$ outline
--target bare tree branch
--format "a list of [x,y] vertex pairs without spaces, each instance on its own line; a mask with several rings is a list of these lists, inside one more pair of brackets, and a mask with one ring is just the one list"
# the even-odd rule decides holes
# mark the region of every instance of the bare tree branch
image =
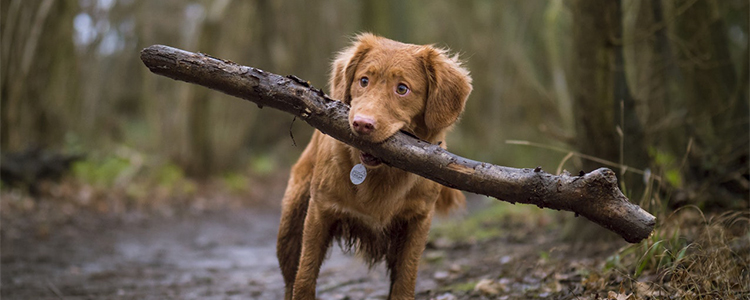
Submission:
[[572,176],[566,172],[561,175],[552,175],[539,169],[516,169],[475,161],[458,156],[443,149],[400,132],[381,143],[371,143],[357,138],[351,131],[348,124],[349,107],[344,103],[331,99],[320,90],[312,87],[308,83],[293,76],[285,77],[228,61],[161,45],[153,45],[141,51],[141,59],[152,72],[175,79],[197,84],[254,102],[261,107],[268,106],[284,111],[299,117],[322,132],[359,149],[376,156],[389,165],[414,173],[447,186],[479,194],[491,196],[507,202],[533,204],[541,208],[572,211],[620,235],[628,242],[635,243],[649,236],[655,224],[655,217],[628,200],[619,189],[614,172],[609,169],[601,168],[579,176]]

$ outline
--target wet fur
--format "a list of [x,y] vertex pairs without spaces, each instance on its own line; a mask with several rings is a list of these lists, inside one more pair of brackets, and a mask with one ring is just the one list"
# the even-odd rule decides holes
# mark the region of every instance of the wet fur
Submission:
[[[368,167],[366,181],[356,187],[349,180],[349,170],[360,161],[360,151],[315,130],[311,140],[292,170],[282,204],[282,214],[277,243],[277,254],[286,286],[286,299],[314,299],[316,283],[321,264],[332,242],[336,239],[344,250],[355,251],[371,266],[385,259],[391,278],[390,299],[413,299],[419,260],[424,247],[434,211],[444,213],[464,203],[464,197],[460,192],[399,169],[384,165]],[[332,97],[351,105],[349,120],[351,126],[354,116],[367,116],[376,122],[376,128],[371,134],[360,136],[376,143],[384,140],[400,130],[406,130],[429,142],[445,146],[445,134],[459,117],[471,89],[471,78],[455,57],[448,56],[445,50],[429,46],[405,44],[368,34],[363,34],[356,37],[352,45],[340,52],[333,64],[330,85]],[[393,89],[397,83],[407,83],[411,91],[403,95],[396,95]],[[371,84],[363,87],[358,81],[364,76],[370,78]]]

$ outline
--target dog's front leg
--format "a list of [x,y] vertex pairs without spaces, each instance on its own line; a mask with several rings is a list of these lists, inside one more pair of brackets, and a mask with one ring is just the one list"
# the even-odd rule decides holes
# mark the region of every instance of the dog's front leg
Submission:
[[387,263],[391,276],[391,282],[389,300],[415,299],[415,290],[419,261],[424,250],[431,223],[431,215],[414,218],[404,223],[395,230],[397,230],[392,237],[392,246],[386,257]]
[[293,300],[314,300],[315,296],[316,282],[322,262],[331,243],[331,226],[334,222],[333,218],[323,216],[322,210],[316,202],[314,195],[310,202],[308,212],[305,220],[300,261],[293,289]]

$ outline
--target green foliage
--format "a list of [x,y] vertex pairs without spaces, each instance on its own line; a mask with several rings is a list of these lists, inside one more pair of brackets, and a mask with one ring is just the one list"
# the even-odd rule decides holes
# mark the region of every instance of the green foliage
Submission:
[[253,157],[250,163],[250,168],[253,174],[262,175],[266,175],[271,173],[277,169],[277,164],[274,158],[271,155],[265,154],[263,155],[258,155]]
[[[617,274],[629,274],[631,282],[639,282],[657,286],[659,290],[665,291],[667,295],[681,295],[688,299],[736,299],[738,295],[745,295],[747,284],[747,272],[750,261],[737,250],[736,245],[748,243],[750,236],[747,231],[750,214],[745,211],[727,212],[706,217],[696,206],[686,206],[668,215],[662,214],[656,229],[651,237],[636,245],[629,246],[607,259],[605,270],[617,269]],[[652,283],[655,274],[659,279]],[[651,292],[641,290],[647,294]]]
[[670,267],[678,263],[684,257],[689,246],[684,239],[680,239],[676,236],[670,239],[659,239],[658,235],[655,235],[644,243],[640,244],[639,248],[632,250],[641,255],[641,259],[637,263],[633,276],[637,278],[646,270],[657,270],[663,268]]
[[665,173],[665,178],[670,185],[677,188],[681,187],[682,183],[682,174],[678,171],[680,170],[673,169],[671,170],[667,170]]
[[116,181],[130,166],[130,162],[126,159],[114,156],[108,156],[102,159],[84,160],[75,162],[72,168],[74,176],[83,181],[90,184],[105,188],[112,187]]
[[179,166],[169,163],[164,165],[156,171],[155,179],[157,184],[161,186],[168,187],[172,187],[179,182],[185,179],[185,175],[183,170]]
[[158,164],[154,166],[143,167],[143,156],[139,153],[110,154],[102,158],[88,159],[76,162],[72,167],[73,176],[83,183],[88,184],[100,189],[111,189],[117,187],[124,188],[127,195],[134,199],[147,197],[149,186],[157,186],[169,192],[180,193],[193,193],[196,189],[195,184],[188,180],[183,169],[173,163]]
[[606,258],[604,267],[604,271],[608,271],[617,268],[622,268],[623,266],[621,252],[618,252]]
[[651,158],[653,157],[655,166],[663,170],[664,177],[670,186],[678,188],[682,186],[682,175],[680,171],[680,166],[676,158],[671,153],[665,152],[651,146],[649,150]]
[[479,281],[469,281],[467,282],[461,283],[457,283],[446,286],[445,286],[439,289],[442,291],[449,291],[454,293],[463,292],[468,292],[473,291],[478,282]]
[[227,173],[222,177],[222,181],[225,187],[227,187],[231,192],[238,193],[245,193],[249,191],[248,179],[247,176],[238,173],[232,172],[231,173]]
[[544,261],[548,261],[550,258],[550,253],[546,251],[540,251],[539,254],[540,259]]
[[154,181],[156,185],[169,191],[170,193],[180,195],[188,195],[193,194],[198,190],[196,183],[189,179],[186,175],[184,170],[179,166],[173,163],[167,163],[153,170],[144,170],[144,172],[153,174]]
[[507,228],[515,228],[520,222],[520,226],[526,228],[535,226],[536,220],[540,217],[550,212],[528,205],[513,205],[506,203],[500,203],[495,200],[489,206],[477,212],[472,214],[469,218],[461,220],[449,220],[444,223],[437,224],[431,232],[432,237],[443,237],[455,241],[459,241],[463,242],[472,240],[481,241],[503,236],[513,232]]
[[[620,268],[630,269],[633,273],[633,277],[637,278],[646,271],[654,272],[659,269],[670,268],[679,264],[684,259],[687,252],[691,245],[684,236],[680,234],[681,228],[681,224],[673,224],[668,226],[663,223],[658,224],[650,237],[638,244],[632,245],[615,254],[607,259],[605,265],[605,270]],[[630,257],[632,260],[623,260],[624,257]],[[658,220],[663,220],[667,216],[661,216]]]
[[464,241],[470,239],[483,240],[494,237],[500,236],[503,232],[499,226],[490,226],[489,222],[495,221],[507,213],[507,209],[502,205],[491,205],[490,207],[475,214],[463,221],[449,221],[436,227],[431,233],[436,236],[445,237],[455,241]]
[[148,199],[149,190],[145,184],[141,183],[137,183],[133,184],[129,184],[125,189],[125,194],[129,199],[133,199],[137,201],[143,201]]

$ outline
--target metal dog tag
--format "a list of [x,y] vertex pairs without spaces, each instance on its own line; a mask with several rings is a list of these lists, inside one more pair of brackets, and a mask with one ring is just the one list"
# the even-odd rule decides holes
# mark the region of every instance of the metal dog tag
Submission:
[[350,179],[353,184],[358,185],[362,183],[365,180],[367,173],[366,169],[363,164],[357,164],[351,169],[350,174]]

